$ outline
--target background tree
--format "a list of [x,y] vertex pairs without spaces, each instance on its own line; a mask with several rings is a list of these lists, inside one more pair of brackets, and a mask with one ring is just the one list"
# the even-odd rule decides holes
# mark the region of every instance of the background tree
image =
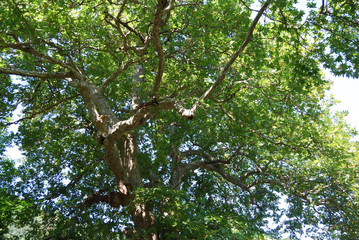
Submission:
[[[329,238],[352,239],[358,235],[358,144],[349,140],[356,133],[346,125],[341,114],[331,114],[328,109],[333,102],[324,100],[324,92],[329,86],[320,71],[320,64],[331,69],[333,73],[353,77],[359,76],[358,31],[358,3],[351,1],[324,1],[317,4],[308,0],[308,12],[301,11],[295,1],[267,0],[255,11],[252,1],[229,0],[223,1],[176,0],[70,1],[5,0],[0,3],[0,23],[1,123],[4,130],[12,124],[19,124],[19,131],[11,137],[23,149],[26,160],[18,167],[16,180],[6,181],[13,194],[23,199],[30,199],[36,208],[41,210],[41,220],[32,224],[31,236],[45,236],[49,239],[131,238],[136,239],[191,239],[196,238],[219,239],[252,239],[267,233],[277,237],[283,229],[295,238],[304,231],[302,227],[305,223],[309,234],[324,234],[317,230],[322,227]],[[282,225],[271,231],[266,229],[268,217]],[[22,108],[22,118],[11,122],[12,111]],[[278,203],[285,195],[289,208],[281,212]],[[285,222],[279,220],[284,214],[287,218]]]

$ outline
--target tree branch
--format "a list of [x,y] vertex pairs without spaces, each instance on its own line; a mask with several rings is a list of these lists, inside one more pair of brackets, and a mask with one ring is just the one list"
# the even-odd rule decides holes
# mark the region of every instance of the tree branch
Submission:
[[110,83],[116,79],[119,75],[127,70],[131,65],[135,63],[136,62],[132,61],[133,60],[129,61],[125,64],[120,67],[115,71],[105,80],[100,89],[102,92],[108,87]]
[[123,26],[131,32],[133,33],[141,39],[142,43],[145,43],[146,41],[146,39],[140,34],[126,23],[120,20],[120,18],[116,18],[116,20],[115,20],[117,24],[121,24]]
[[294,195],[302,199],[307,201],[308,203],[312,203],[312,199],[308,195],[314,192],[310,191],[301,192],[294,188],[290,186],[289,180],[282,176],[276,176],[277,179],[256,179],[247,184],[244,182],[247,178],[256,174],[260,174],[264,176],[268,176],[267,170],[269,166],[273,161],[268,161],[263,167],[259,167],[252,171],[247,172],[240,176],[234,176],[226,172],[221,166],[223,164],[228,164],[232,160],[234,156],[238,155],[241,147],[240,145],[237,150],[230,155],[225,161],[216,160],[211,156],[203,151],[193,150],[189,150],[181,153],[182,156],[195,156],[195,155],[203,157],[207,161],[200,160],[194,161],[188,164],[184,165],[179,165],[179,169],[182,175],[188,172],[199,168],[208,170],[216,172],[228,181],[246,191],[250,192],[250,189],[257,185],[262,184],[272,184],[280,187],[290,192]]
[[158,111],[170,109],[175,109],[180,115],[189,119],[191,118],[191,114],[187,112],[183,105],[182,101],[177,101],[171,98],[167,98],[158,102],[156,99],[137,105],[135,110],[130,110],[131,113],[133,113],[131,117],[126,120],[120,121],[113,125],[109,132],[108,136],[132,130],[139,126],[144,124],[147,120],[153,117]]
[[215,165],[211,164],[205,164],[199,167],[212,171],[216,172],[222,176],[225,179],[233,184],[237,185],[238,186],[242,189],[246,191],[249,191],[249,187],[243,183],[241,179],[237,177],[235,177],[231,175],[221,168]]
[[72,72],[59,72],[49,73],[45,72],[29,71],[17,69],[9,69],[0,67],[0,73],[15,75],[26,77],[31,77],[45,79],[53,78],[56,79],[63,79],[68,78],[73,76]]
[[128,131],[132,130],[142,125],[149,119],[154,116],[155,112],[156,111],[151,111],[152,109],[148,107],[145,107],[138,109],[131,117],[126,120],[120,121],[113,125],[111,129],[109,130],[108,137],[115,136],[113,135],[124,133]]
[[295,189],[288,184],[284,178],[276,176],[280,179],[279,180],[271,179],[259,179],[255,180],[250,184],[246,186],[249,188],[251,188],[257,185],[262,184],[269,184],[276,185],[290,192],[294,195],[302,199],[307,201],[310,205],[311,204],[313,203],[312,199],[308,196],[310,193],[311,192],[301,192]]
[[239,186],[241,189],[249,192],[250,188],[260,184],[273,184],[281,187],[284,189],[289,191],[296,196],[302,199],[307,201],[309,204],[313,203],[312,199],[308,196],[310,194],[307,192],[301,192],[289,186],[289,184],[286,184],[283,178],[279,177],[280,180],[270,179],[258,179],[247,185],[243,183],[243,179],[240,177],[235,177],[231,175],[221,168],[213,164],[209,164],[205,162],[201,161],[197,161],[190,164],[192,169],[199,168],[201,168],[216,172],[222,176],[225,179],[235,185]]
[[[58,197],[66,192],[66,189],[73,188],[75,187],[78,182],[82,179],[85,174],[89,172],[89,170],[93,168],[94,164],[98,164],[102,159],[96,159],[91,162],[73,179],[65,186],[60,188],[55,192],[57,193],[53,195],[45,198],[46,201],[51,200]],[[94,147],[91,148],[94,149]]]
[[132,81],[133,84],[131,98],[131,110],[137,110],[140,105],[141,101],[140,96],[141,86],[143,82],[144,69],[143,65],[139,64],[137,64],[134,71]]
[[47,107],[37,112],[33,113],[29,116],[16,120],[16,121],[5,124],[0,124],[3,126],[8,126],[14,124],[16,124],[22,121],[27,119],[31,119],[36,116],[40,114],[44,113],[53,108],[61,104],[66,101],[74,98],[79,96],[79,94],[76,94],[76,95],[69,97],[63,99],[58,102]]
[[159,61],[158,66],[157,73],[154,82],[154,84],[152,92],[152,96],[156,96],[158,90],[161,83],[164,70],[165,63],[165,59],[163,50],[162,45],[160,39],[159,29],[162,23],[162,18],[163,12],[167,4],[167,0],[158,0],[157,5],[157,7],[154,18],[154,23],[152,33],[152,40],[155,46]]
[[29,53],[29,54],[40,58],[50,63],[55,64],[61,66],[66,69],[73,73],[73,76],[80,80],[81,79],[86,79],[86,77],[76,69],[74,68],[70,65],[62,61],[48,55],[42,53],[36,50],[31,46],[32,44],[31,42],[27,42],[21,43],[22,42],[18,42],[16,43],[8,43],[0,46],[0,48],[10,48],[19,50],[23,52]]
[[85,199],[83,200],[82,204],[83,206],[88,207],[94,204],[96,204],[100,202],[108,203],[109,205],[113,207],[118,208],[121,206],[126,206],[129,204],[133,197],[132,195],[126,195],[119,192],[110,192],[104,195],[103,192],[105,191],[101,189],[98,191],[90,195]]
[[219,75],[216,80],[207,90],[196,102],[191,109],[186,110],[186,112],[191,113],[193,119],[194,115],[194,114],[198,107],[204,99],[208,98],[217,88],[225,79],[226,74],[230,68],[239,56],[245,49],[250,42],[251,42],[255,28],[259,20],[269,5],[272,0],[267,0],[258,12],[249,29],[247,33],[246,37],[244,41],[238,50],[234,53],[226,64],[222,69]]

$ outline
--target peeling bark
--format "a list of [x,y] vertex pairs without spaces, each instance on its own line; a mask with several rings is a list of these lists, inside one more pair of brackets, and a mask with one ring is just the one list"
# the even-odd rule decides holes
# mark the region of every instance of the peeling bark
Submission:
[[[132,96],[131,107],[135,112],[130,119],[121,122],[114,114],[103,92],[97,87],[86,81],[82,81],[79,88],[80,92],[90,116],[92,122],[98,131],[98,135],[102,137],[102,142],[105,149],[105,154],[104,158],[114,175],[118,192],[112,192],[105,195],[99,193],[88,197],[84,202],[85,206],[100,202],[104,202],[114,207],[128,206],[134,198],[134,191],[135,189],[144,187],[140,173],[137,158],[137,135],[131,130],[143,124],[140,118],[146,118],[146,114],[150,110],[146,109],[138,109],[140,101],[138,92],[140,88],[136,85],[141,83],[141,75],[143,75],[143,69],[138,65],[135,70],[133,80],[135,83]],[[135,203],[133,209],[130,210],[134,223],[136,229],[146,230],[154,226],[155,220],[154,215],[149,206]],[[150,239],[157,239],[156,234],[150,234],[145,238]],[[114,128],[116,130],[111,132]]]

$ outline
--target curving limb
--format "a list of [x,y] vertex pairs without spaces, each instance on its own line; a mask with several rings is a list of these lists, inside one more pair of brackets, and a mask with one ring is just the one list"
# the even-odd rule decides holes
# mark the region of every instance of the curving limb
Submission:
[[244,41],[236,52],[232,54],[232,55],[229,60],[222,69],[219,75],[215,81],[202,95],[196,102],[192,107],[191,109],[187,109],[181,112],[185,113],[182,116],[186,117],[187,119],[189,115],[191,120],[193,118],[195,113],[202,101],[206,99],[217,89],[220,84],[224,82],[226,75],[230,68],[237,59],[243,52],[247,46],[251,41],[253,36],[253,33],[258,22],[261,17],[270,4],[272,0],[267,0],[262,6],[260,10],[259,10],[248,31],[246,37]]

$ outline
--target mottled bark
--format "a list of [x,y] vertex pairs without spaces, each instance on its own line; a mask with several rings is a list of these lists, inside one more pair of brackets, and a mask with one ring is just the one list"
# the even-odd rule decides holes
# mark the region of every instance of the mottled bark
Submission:
[[[144,186],[141,178],[138,166],[137,157],[137,138],[136,134],[132,133],[128,133],[121,139],[120,144],[121,153],[120,164],[122,170],[122,174],[118,182],[118,188],[120,192],[132,199],[133,196],[132,191],[140,187]],[[147,230],[154,226],[155,222],[155,218],[154,214],[151,209],[148,205],[139,203],[135,203],[133,208],[130,210],[135,227],[136,230]],[[136,239],[149,239],[153,240],[157,239],[157,235],[148,233],[146,235]],[[130,235],[127,237],[132,238]],[[135,233],[134,236],[138,236]]]
[[[143,124],[141,119],[146,117],[145,112],[149,109],[139,109],[140,101],[139,91],[142,80],[143,70],[142,66],[137,65],[135,69],[133,79],[134,85],[131,104],[131,111],[133,111],[133,117],[124,121],[120,121],[113,112],[102,90],[85,80],[79,81],[76,86],[79,90],[90,116],[92,122],[98,131],[97,135],[101,137],[101,142],[105,149],[105,154],[104,158],[114,175],[118,192],[114,192],[105,194],[99,193],[88,197],[84,202],[85,206],[100,202],[105,202],[114,207],[128,206],[135,197],[134,191],[138,188],[144,187],[140,173],[137,158],[137,135],[131,130]],[[145,230],[151,228],[155,224],[154,214],[148,206],[141,204],[135,204],[130,210],[137,233],[141,230]],[[146,239],[157,239],[156,234],[147,234]],[[133,237],[139,235],[134,233]],[[117,130],[113,131],[114,127]]]
[[[132,189],[128,189],[127,185],[123,186],[120,181],[119,186],[120,191],[127,188],[127,192],[139,187],[144,187],[140,174],[137,159],[137,148],[138,150],[137,135],[132,132],[125,135],[124,139],[121,143],[122,167],[125,171],[124,174],[123,179]],[[131,209],[131,213],[134,224],[136,230],[147,230],[154,226],[155,222],[155,218],[154,214],[152,210],[148,205],[139,203],[135,203],[133,209]],[[135,70],[133,76],[133,84],[134,86],[132,91],[131,108],[132,111],[137,109],[140,105],[141,101],[140,96],[140,86],[143,82],[144,70],[142,65],[139,64],[135,66]],[[142,237],[143,238],[151,240],[155,240],[158,239],[156,234],[147,233],[147,235]],[[130,234],[128,237],[131,238]]]

